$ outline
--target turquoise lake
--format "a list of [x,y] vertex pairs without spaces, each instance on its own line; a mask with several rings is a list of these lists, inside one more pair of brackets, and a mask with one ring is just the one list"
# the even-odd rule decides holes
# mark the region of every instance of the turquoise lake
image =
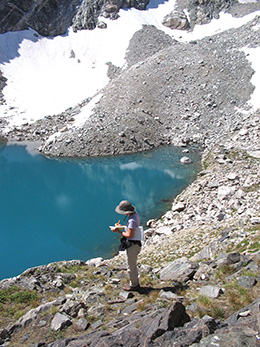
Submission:
[[116,205],[122,200],[126,199],[131,201],[140,214],[142,226],[146,225],[147,220],[159,217],[170,208],[172,199],[194,180],[200,168],[200,152],[194,148],[187,155],[193,160],[192,164],[186,165],[180,164],[180,158],[184,155],[182,149],[171,146],[162,148],[146,153],[115,157],[95,158],[80,160],[63,160],[49,159],[41,155],[32,155],[27,151],[25,146],[18,145],[2,146],[0,152],[0,238],[1,242],[0,263],[0,279],[16,276],[28,268],[56,261],[76,259],[86,260],[96,257],[108,258],[117,252],[119,243],[119,235],[111,232],[108,226],[112,225],[120,219],[122,224],[125,219],[114,211]]

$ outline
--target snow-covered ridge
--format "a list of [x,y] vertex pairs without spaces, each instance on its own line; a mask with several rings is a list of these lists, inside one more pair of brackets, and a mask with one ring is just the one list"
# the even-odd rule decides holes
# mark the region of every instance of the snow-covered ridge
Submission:
[[[66,35],[52,38],[42,37],[32,30],[19,32],[11,32],[0,35],[0,69],[7,80],[7,86],[2,90],[7,104],[0,107],[0,116],[8,118],[9,128],[40,119],[48,115],[58,114],[70,107],[89,97],[96,95],[109,81],[107,74],[108,62],[120,68],[125,68],[125,54],[130,40],[134,33],[142,28],[142,25],[152,25],[170,35],[173,39],[181,41],[190,41],[219,33],[230,28],[239,27],[251,20],[260,13],[259,11],[241,18],[234,18],[228,14],[221,14],[219,20],[214,20],[209,24],[201,26],[196,26],[193,32],[182,32],[164,27],[161,23],[164,17],[174,9],[175,0],[171,0],[163,2],[154,0],[149,3],[147,11],[139,11],[135,9],[120,10],[118,20],[101,19],[107,22],[107,29],[95,29],[91,31],[86,30],[75,33],[70,29]],[[260,48],[247,50],[249,60],[256,72],[252,80],[256,88],[251,100],[252,104],[256,108],[260,107],[260,102],[255,95],[259,95],[260,79],[258,75]],[[91,115],[91,106],[79,117],[81,125]]]

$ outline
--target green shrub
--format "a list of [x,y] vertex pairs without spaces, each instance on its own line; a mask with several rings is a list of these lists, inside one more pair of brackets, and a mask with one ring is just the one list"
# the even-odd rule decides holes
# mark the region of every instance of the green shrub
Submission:
[[208,296],[204,295],[199,295],[197,299],[197,302],[203,306],[203,307],[208,308],[211,306],[212,301]]
[[234,269],[231,266],[227,265],[223,265],[221,266],[217,269],[217,270],[215,274],[215,278],[220,279],[221,279],[226,276],[228,276],[234,273]]
[[29,302],[37,299],[37,296],[35,292],[31,292],[26,290],[24,291],[15,293],[10,296],[10,298],[11,302],[18,303],[27,303]]
[[249,304],[253,301],[253,297],[252,292],[245,288],[240,285],[237,280],[234,280],[225,285],[226,290],[225,293],[226,297],[227,296],[229,304],[234,310],[238,310]]
[[211,308],[211,314],[210,314],[213,318],[217,319],[215,318],[221,319],[225,318],[225,311],[221,306],[213,305]]
[[27,306],[33,307],[37,307],[39,303],[39,299],[37,295],[36,291],[31,291],[19,288],[18,286],[13,286],[7,289],[1,289],[0,292],[0,304],[1,308],[2,316],[14,316],[16,312],[20,310],[21,311]]

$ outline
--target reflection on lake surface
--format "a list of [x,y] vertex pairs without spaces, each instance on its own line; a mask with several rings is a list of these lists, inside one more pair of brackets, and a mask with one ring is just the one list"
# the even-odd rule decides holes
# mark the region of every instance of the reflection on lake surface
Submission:
[[200,157],[197,151],[192,151],[187,155],[193,160],[193,164],[183,165],[179,161],[182,156],[181,149],[172,146],[158,149],[147,153],[115,157],[111,157],[81,160],[51,160],[39,155],[30,155],[24,146],[11,145],[0,149],[0,229],[1,245],[0,262],[1,266],[0,279],[17,275],[27,268],[60,260],[80,259],[85,260],[99,256],[104,258],[112,256],[113,252],[117,251],[118,235],[113,234],[108,227],[116,222],[120,217],[114,211],[115,206],[123,199],[130,200],[136,207],[140,214],[142,226],[148,219],[158,217],[170,207],[169,200],[179,193],[195,178],[200,166]]

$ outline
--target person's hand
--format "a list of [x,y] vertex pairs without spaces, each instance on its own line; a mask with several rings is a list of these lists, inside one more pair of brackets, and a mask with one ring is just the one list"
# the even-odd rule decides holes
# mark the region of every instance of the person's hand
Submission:
[[121,233],[121,230],[124,229],[124,226],[120,225],[116,225],[114,226],[110,226],[111,231],[113,232],[117,232]]

